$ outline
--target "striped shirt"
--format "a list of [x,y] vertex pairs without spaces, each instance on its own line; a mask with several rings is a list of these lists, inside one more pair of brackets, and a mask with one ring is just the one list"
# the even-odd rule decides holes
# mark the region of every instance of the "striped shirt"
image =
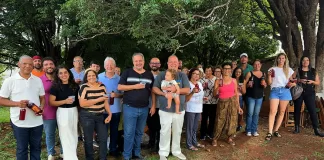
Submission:
[[[100,86],[96,87],[91,87],[87,84],[83,84],[80,86],[79,95],[81,99],[83,99],[90,100],[99,98],[106,94],[106,89],[104,84],[100,84]],[[88,111],[96,113],[104,112],[105,108],[104,101],[100,102],[99,102],[91,106],[88,106],[82,108]]]

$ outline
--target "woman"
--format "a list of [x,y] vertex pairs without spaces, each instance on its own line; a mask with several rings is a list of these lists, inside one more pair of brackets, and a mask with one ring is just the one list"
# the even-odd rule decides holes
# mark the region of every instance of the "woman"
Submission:
[[222,79],[222,67],[218,66],[217,66],[214,71],[214,76],[215,74],[216,79]]
[[244,88],[246,88],[247,103],[248,107],[247,108],[246,129],[246,135],[249,136],[259,136],[257,130],[259,115],[260,110],[262,105],[264,92],[264,87],[265,89],[267,85],[265,81],[265,75],[261,70],[261,61],[257,59],[253,62],[253,66],[254,70],[250,72],[248,72],[245,78]]
[[[239,102],[240,108],[243,109],[243,105],[242,90],[244,78],[243,75],[243,70],[240,68],[238,67],[234,69],[232,76],[232,78],[236,79],[236,81],[238,85]],[[243,115],[240,115],[239,113],[238,118],[238,125],[236,131],[240,131],[244,122],[243,121]]]
[[300,83],[301,83],[303,88],[303,92],[301,96],[298,99],[294,100],[294,115],[295,129],[293,133],[298,134],[296,133],[300,133],[299,122],[300,124],[300,114],[302,103],[304,102],[306,106],[310,116],[312,123],[315,135],[317,136],[324,137],[324,134],[320,133],[318,129],[318,119],[316,111],[315,98],[315,86],[321,85],[320,84],[320,80],[318,75],[315,69],[311,67],[309,57],[305,56],[304,55],[301,59],[300,64],[300,68],[299,68],[294,72],[293,77],[298,78]]
[[196,147],[204,148],[205,146],[198,143],[196,136],[197,138],[198,123],[200,119],[200,115],[202,111],[203,103],[203,98],[204,94],[202,84],[198,81],[200,78],[200,70],[196,68],[192,69],[191,69],[189,73],[188,78],[190,81],[190,86],[191,90],[190,94],[186,96],[186,100],[187,104],[186,109],[186,139],[187,149],[195,151],[199,149]]
[[78,84],[75,83],[72,72],[65,66],[59,66],[56,70],[54,74],[54,79],[53,84],[50,91],[49,104],[52,106],[58,107],[56,115],[60,138],[63,150],[64,155],[64,159],[77,160],[77,153],[78,135],[77,131],[78,115],[77,106],[79,106],[77,93],[78,93],[79,88]]
[[223,70],[222,79],[220,79],[216,80],[214,88],[214,96],[219,95],[219,100],[217,108],[216,117],[215,137],[213,139],[212,144],[213,146],[217,146],[217,141],[223,131],[225,131],[227,136],[228,136],[228,140],[227,142],[232,145],[235,145],[235,142],[233,140],[233,135],[235,134],[237,125],[237,114],[243,114],[243,110],[240,108],[239,103],[239,95],[237,90],[238,86],[236,80],[231,77],[231,64],[226,64],[222,65]]
[[[288,56],[284,53],[279,53],[276,58],[275,60],[274,67],[270,68],[268,72],[268,78],[267,76],[268,84],[271,85],[270,97],[269,95],[270,102],[269,123],[269,131],[265,139],[269,141],[272,137],[273,135],[276,137],[281,137],[281,134],[279,134],[278,130],[281,125],[282,121],[284,117],[285,111],[290,100],[292,99],[291,94],[289,88],[294,86],[297,84],[293,83],[288,83],[291,78],[291,77],[294,72],[289,66]],[[276,125],[274,126],[275,119],[278,109],[278,105],[279,107],[279,114],[277,117],[276,121]]]
[[[87,160],[94,160],[93,141],[93,132],[96,131],[99,139],[99,160],[106,160],[107,150],[107,139],[108,135],[105,123],[109,123],[112,115],[110,111],[106,89],[104,84],[97,82],[98,77],[97,72],[91,69],[86,70],[82,85],[80,86],[79,95],[79,100],[81,109],[80,110],[80,119],[81,125],[83,129],[84,135],[84,147]],[[108,116],[105,120],[103,114],[106,109]]]
[[[204,95],[203,108],[201,124],[200,133],[200,139],[204,141],[206,137],[210,139],[212,139],[214,135],[215,118],[216,114],[216,99],[213,95],[214,83],[215,85],[216,78],[213,74],[212,68],[213,67],[209,66],[205,69],[205,77],[200,80],[203,86],[204,90]],[[209,124],[208,122],[209,119]]]

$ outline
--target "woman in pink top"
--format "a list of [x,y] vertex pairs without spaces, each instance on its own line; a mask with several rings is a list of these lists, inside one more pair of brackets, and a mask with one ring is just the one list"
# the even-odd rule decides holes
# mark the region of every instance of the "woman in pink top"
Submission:
[[218,95],[219,93],[219,100],[216,115],[215,137],[213,139],[212,144],[213,146],[217,146],[217,141],[223,131],[226,131],[226,133],[228,137],[228,143],[232,145],[236,145],[235,144],[233,140],[233,135],[235,134],[236,130],[238,117],[237,114],[243,114],[243,110],[240,108],[239,101],[239,95],[237,90],[238,86],[236,79],[232,78],[231,75],[232,67],[231,69],[231,64],[223,64],[222,69],[222,74],[223,78],[221,79],[216,80],[214,88],[214,96]]

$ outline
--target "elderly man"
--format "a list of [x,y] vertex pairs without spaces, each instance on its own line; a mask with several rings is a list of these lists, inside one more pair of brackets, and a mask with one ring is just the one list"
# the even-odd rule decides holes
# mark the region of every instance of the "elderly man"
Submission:
[[[16,160],[26,160],[29,156],[33,160],[40,160],[41,148],[41,140],[43,128],[43,123],[42,116],[35,114],[32,109],[27,108],[28,103],[32,103],[43,108],[45,103],[44,94],[45,96],[44,88],[41,79],[31,74],[33,67],[33,59],[30,57],[25,55],[19,58],[18,65],[20,69],[18,73],[8,78],[3,82],[2,87],[0,93],[0,106],[10,107],[10,119],[17,145],[16,146]],[[28,156],[28,151],[30,153]]]
[[125,160],[132,159],[132,150],[134,154],[134,158],[139,159],[144,159],[141,153],[141,142],[148,113],[149,99],[152,94],[152,106],[150,112],[152,116],[155,112],[155,95],[151,91],[154,82],[154,78],[151,72],[144,69],[144,57],[142,53],[135,53],[132,57],[134,67],[124,71],[119,81],[118,90],[124,91],[123,103],[124,129],[124,149],[123,156]]
[[70,69],[73,75],[74,79],[77,84],[81,84],[82,80],[83,80],[85,71],[84,72],[83,65],[83,61],[82,57],[78,56],[74,57],[73,61],[73,65],[74,67]]
[[42,58],[40,56],[36,55],[37,56],[33,56],[33,63],[34,69],[32,70],[32,74],[38,77],[40,77],[46,73],[43,71],[42,64],[41,65],[42,61]]
[[[120,120],[121,112],[122,111],[121,104],[122,92],[117,89],[118,88],[118,84],[120,80],[120,76],[116,74],[115,75],[115,70],[116,64],[114,59],[110,57],[106,57],[105,61],[104,59],[104,64],[105,72],[102,73],[98,75],[98,80],[105,85],[108,95],[109,93],[110,99],[113,98],[114,100],[110,104],[110,110],[112,114],[112,117],[110,123],[110,136],[109,151],[110,155],[117,157],[119,154],[117,149],[118,135],[118,128]],[[105,117],[109,115],[104,113]],[[108,127],[107,130],[108,132]]]
[[[165,78],[165,72],[161,72],[156,78],[153,88],[153,92],[158,96],[158,100],[160,105],[160,109],[159,111],[161,127],[160,136],[159,150],[160,160],[165,160],[168,155],[169,155],[170,149],[171,129],[172,131],[172,154],[180,159],[186,159],[186,157],[182,154],[180,146],[181,135],[184,118],[185,110],[184,112],[185,102],[185,95],[189,94],[190,90],[190,86],[188,78],[185,74],[181,72],[177,72],[176,81],[180,88],[180,108],[181,114],[175,114],[175,104],[173,100],[171,108],[167,109],[167,100],[166,96],[172,96],[169,94],[165,94],[161,89],[161,83]],[[178,64],[179,66],[178,58],[173,55],[168,58],[168,69],[178,70]],[[174,86],[167,90],[174,93],[176,90]]]

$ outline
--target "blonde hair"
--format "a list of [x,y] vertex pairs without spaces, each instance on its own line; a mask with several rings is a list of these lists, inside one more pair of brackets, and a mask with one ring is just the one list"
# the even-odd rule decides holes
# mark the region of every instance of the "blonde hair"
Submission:
[[276,57],[274,64],[274,67],[277,67],[278,65],[278,60],[280,56],[285,56],[285,62],[283,67],[283,71],[287,79],[288,77],[289,79],[289,70],[290,66],[289,68],[289,62],[288,58],[286,54],[282,52],[283,53],[279,53]]
[[175,78],[176,80],[177,71],[173,69],[167,69],[166,72],[169,72],[174,80]]

